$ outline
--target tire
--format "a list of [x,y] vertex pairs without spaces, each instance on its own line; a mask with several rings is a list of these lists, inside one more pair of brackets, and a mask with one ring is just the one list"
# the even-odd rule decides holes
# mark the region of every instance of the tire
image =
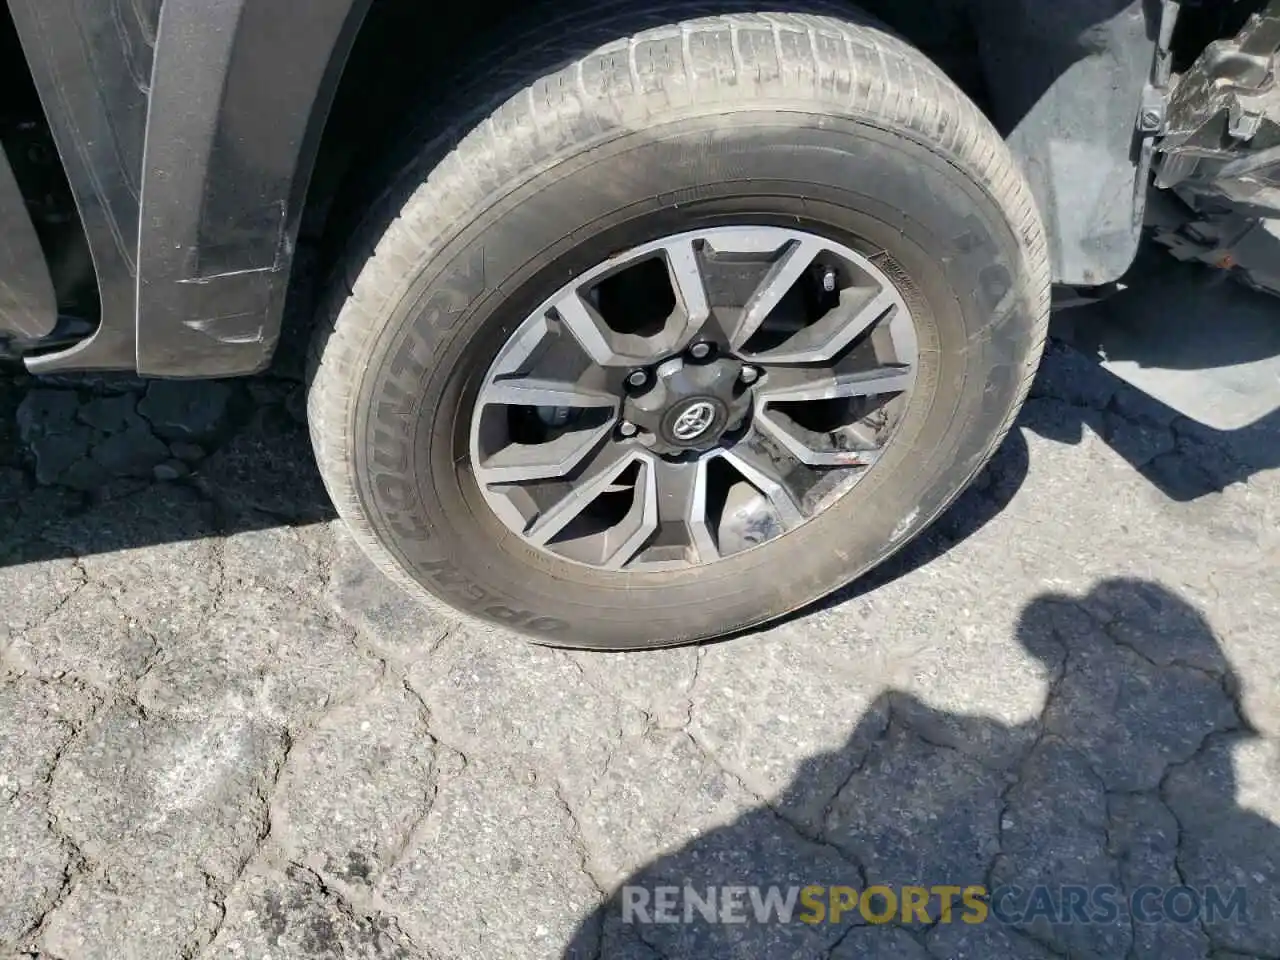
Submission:
[[[1045,236],[1029,190],[1000,137],[972,102],[918,51],[856,14],[726,12],[686,20],[688,4],[654,4],[638,12],[605,2],[512,40],[507,54],[487,57],[484,86],[464,92],[465,109],[434,121],[438,130],[368,218],[372,243],[357,244],[312,353],[308,412],[319,465],[337,509],[371,559],[403,586],[552,645],[600,649],[651,649],[733,633],[795,611],[863,574],[906,544],[950,504],[997,448],[1025,398],[1044,344],[1050,300]],[[765,545],[691,571],[630,574],[598,570],[540,555],[497,523],[477,493],[466,436],[478,383],[515,326],[558,285],[625,249],[663,235],[745,219],[821,230],[878,258],[915,315],[920,357],[913,399],[881,461],[844,497],[807,524]]]

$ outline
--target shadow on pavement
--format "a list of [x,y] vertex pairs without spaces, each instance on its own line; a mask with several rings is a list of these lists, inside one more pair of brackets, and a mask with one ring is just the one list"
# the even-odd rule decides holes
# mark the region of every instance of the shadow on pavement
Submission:
[[304,387],[294,380],[275,376],[224,382],[168,382],[101,376],[36,379],[7,370],[0,381],[0,567],[162,545],[286,526],[307,526],[335,516],[319,477],[304,421]]
[[[1236,680],[1216,638],[1198,613],[1162,586],[1140,580],[1103,581],[1084,599],[1046,594],[1025,608],[1016,633],[1020,644],[1043,663],[1050,690],[1040,717],[1020,725],[942,712],[904,693],[886,692],[853,731],[842,752],[809,758],[783,793],[724,827],[702,834],[644,867],[583,923],[564,953],[565,960],[796,957],[995,960],[1052,956],[1202,958],[1223,950],[1254,956],[1280,956],[1280,903],[1273,892],[1280,873],[1280,828],[1239,804],[1232,757],[1261,743],[1236,705]],[[825,906],[820,923],[801,922],[808,905],[798,900],[791,923],[757,923],[749,890],[741,893],[743,922],[710,922],[684,889],[707,901],[708,887],[758,887],[757,897],[776,884],[784,898],[790,888],[823,887],[812,900]],[[969,924],[957,890],[952,923],[941,923],[940,896],[930,895],[927,922],[918,914],[901,923],[902,887],[981,886],[986,922]],[[831,886],[865,891],[869,885],[887,885],[900,900],[892,923],[868,925],[855,908],[831,923]],[[815,819],[798,816],[791,797],[809,798],[834,762],[854,770]],[[887,913],[891,901],[877,898],[868,906]],[[820,704],[791,704],[786,709],[822,709]]]
[[[1059,345],[1052,347],[1034,394],[1080,408],[1077,417],[1038,418],[1031,428],[1059,442],[1077,442],[1086,423],[1163,492],[1176,501],[1192,500],[1280,466],[1280,304],[1274,296],[1250,290],[1226,274],[1194,263],[1180,265],[1162,249],[1146,247],[1125,280],[1126,289],[1099,303],[1054,315],[1053,332],[1080,353]],[[1126,383],[1090,358],[1103,359],[1135,384]]]

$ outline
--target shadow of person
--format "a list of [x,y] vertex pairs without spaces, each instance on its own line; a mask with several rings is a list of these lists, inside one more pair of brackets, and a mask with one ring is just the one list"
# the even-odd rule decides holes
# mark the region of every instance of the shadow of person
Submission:
[[[1050,692],[1040,716],[1018,725],[936,710],[906,692],[888,691],[869,709],[841,751],[809,758],[778,797],[654,860],[626,880],[606,903],[579,926],[564,959],[1156,957],[1164,960],[1224,955],[1280,956],[1280,903],[1272,892],[1280,878],[1280,806],[1265,779],[1275,776],[1270,747],[1244,721],[1235,702],[1236,679],[1222,649],[1200,614],[1160,585],[1137,580],[1104,581],[1083,598],[1047,594],[1031,603],[1018,622],[1018,641],[1044,664]],[[888,923],[871,923],[857,906],[836,917],[834,888],[889,887],[859,904]],[[791,922],[758,922],[756,912],[776,886],[775,908],[783,906],[790,888],[821,887],[794,898]],[[822,772],[842,761],[854,771],[811,816],[814,783],[829,782]],[[904,923],[905,886],[928,888],[925,914],[914,912]],[[941,892],[932,889],[946,884],[953,902],[950,922],[943,922]],[[1237,788],[1271,818],[1237,803]],[[843,904],[857,900],[853,891],[838,891]],[[984,887],[963,900],[963,888]]]

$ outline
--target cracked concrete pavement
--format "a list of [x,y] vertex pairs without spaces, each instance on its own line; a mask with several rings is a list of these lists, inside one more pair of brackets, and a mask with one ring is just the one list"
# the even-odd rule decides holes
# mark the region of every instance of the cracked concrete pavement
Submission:
[[[286,369],[246,382],[168,384],[107,377],[2,380],[0,402],[0,957],[99,958],[797,958],[1280,957],[1280,521],[1280,431],[1264,426],[1230,435],[1203,429],[1054,345],[1018,428],[976,485],[924,539],[870,578],[787,623],[726,643],[632,656],[555,652],[405,598],[363,559],[333,517],[309,457],[297,374]],[[615,891],[624,884],[958,884],[1245,889],[1248,922],[1143,923],[1124,910],[1109,923],[942,924],[634,925],[621,922]]]

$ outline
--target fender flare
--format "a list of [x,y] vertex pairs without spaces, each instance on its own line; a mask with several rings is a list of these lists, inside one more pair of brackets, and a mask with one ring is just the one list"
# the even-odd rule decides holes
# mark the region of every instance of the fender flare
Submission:
[[372,0],[164,0],[160,15],[143,161],[137,295],[137,371],[145,375],[200,377],[253,373],[268,365],[277,343],[301,217],[323,130],[347,57]]
[[325,124],[349,52],[373,0],[149,0],[131,5],[131,17],[115,17],[120,0],[8,0],[79,209],[96,269],[101,303],[100,325],[93,336],[65,350],[28,358],[28,368],[41,373],[63,370],[133,370],[155,376],[225,376],[257,372],[269,362],[278,338],[301,215]]

